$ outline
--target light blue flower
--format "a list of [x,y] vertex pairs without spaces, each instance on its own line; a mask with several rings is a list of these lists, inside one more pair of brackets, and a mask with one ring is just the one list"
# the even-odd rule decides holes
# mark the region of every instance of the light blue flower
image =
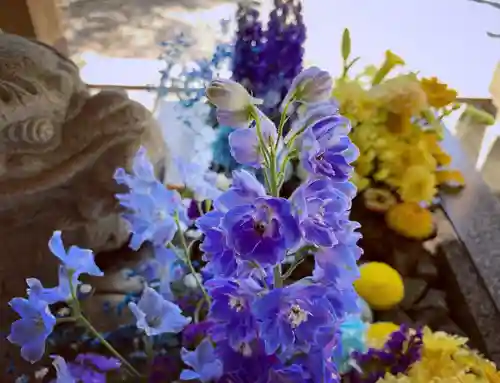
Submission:
[[181,351],[181,357],[184,363],[194,370],[183,370],[180,376],[180,380],[194,380],[196,379],[204,383],[216,380],[222,376],[223,370],[222,362],[216,357],[214,348],[211,342],[208,338],[205,338],[198,346],[195,351],[189,351],[184,348]]
[[203,168],[199,165],[197,163],[189,162],[180,158],[176,158],[175,163],[180,174],[182,181],[187,188],[194,192],[197,200],[202,201],[208,199],[213,200],[219,197],[222,191],[215,186],[217,175],[216,173]]
[[117,183],[128,186],[128,188],[133,190],[137,193],[147,194],[154,185],[158,182],[155,173],[154,168],[148,158],[146,149],[142,146],[136,154],[133,160],[132,169],[133,176],[129,174],[122,168],[120,168],[115,171],[114,178]]
[[[59,285],[52,288],[44,288],[41,282],[35,278],[30,278],[26,279],[28,287],[27,292],[28,296],[38,300],[42,300],[50,304],[65,301],[71,298],[71,287],[69,281],[69,273],[65,266],[61,265],[59,267]],[[75,289],[80,283],[74,274],[72,280],[73,289]]]
[[54,383],[76,383],[76,379],[71,375],[69,368],[66,362],[62,357],[57,355],[50,356],[53,360],[53,365],[56,370],[57,374],[56,380],[52,382]]
[[92,250],[86,249],[82,249],[76,246],[71,246],[67,252],[65,248],[61,236],[61,231],[55,231],[49,242],[49,248],[54,255],[60,260],[68,271],[77,277],[82,274],[88,274],[92,276],[103,276],[104,274],[96,264]]
[[339,347],[334,348],[333,358],[338,367],[340,373],[343,374],[347,373],[352,367],[350,363],[351,359],[351,354],[355,351],[363,353],[367,348],[365,340],[365,336],[367,325],[362,321],[360,317],[356,315],[353,315],[348,317],[341,323],[340,328],[341,341]]
[[45,351],[45,341],[52,331],[56,323],[56,319],[50,311],[47,302],[39,300],[32,297],[28,299],[20,298],[13,298],[9,303],[13,310],[17,312],[22,318],[11,324],[11,332],[7,339],[12,343],[21,346],[21,356],[26,360],[33,363],[41,359]]
[[183,330],[185,326],[191,322],[191,318],[184,317],[180,308],[175,304],[166,300],[158,293],[150,287],[146,287],[143,292],[141,297],[138,303],[130,302],[129,307],[137,320],[137,327],[145,331],[148,336],[158,335],[165,333],[178,333]]
[[133,193],[126,195],[126,201],[119,196],[117,196],[125,207],[126,207],[132,212],[124,214],[124,218],[129,222],[132,235],[129,245],[133,250],[138,250],[145,241],[149,241],[154,245],[159,246],[163,246],[172,240],[177,230],[177,226],[174,218],[174,214],[182,212],[183,217],[186,209],[182,204],[180,196],[176,191],[170,190],[159,183],[152,188],[151,194],[146,195]]

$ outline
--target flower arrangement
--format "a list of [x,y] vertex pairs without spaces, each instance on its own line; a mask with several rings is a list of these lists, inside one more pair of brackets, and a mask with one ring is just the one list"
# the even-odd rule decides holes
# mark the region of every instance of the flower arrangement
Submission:
[[[303,44],[305,40],[306,29],[302,18],[302,5],[300,0],[275,0],[273,9],[270,14],[266,30],[259,18],[259,12],[251,2],[239,4],[236,18],[238,25],[232,58],[232,79],[242,84],[255,96],[263,100],[261,108],[272,120],[279,120],[280,115],[279,106],[286,94],[293,80],[302,71],[303,49]],[[234,161],[227,142],[229,135],[234,131],[234,127],[226,126],[220,126],[213,146],[214,162],[226,171],[230,172],[238,167],[238,163]],[[284,129],[286,133],[287,124]]]
[[[60,262],[58,287],[45,288],[39,280],[28,278],[27,298],[13,298],[9,305],[21,316],[12,326],[8,341],[21,346],[21,356],[34,364],[45,355],[46,341],[59,328],[77,326],[99,342],[111,357],[82,351],[74,360],[65,360],[60,354],[52,354],[57,383],[90,382],[88,376],[99,375],[100,381],[116,377],[135,382],[141,381],[262,382],[336,382],[341,379],[333,355],[339,353],[340,327],[343,320],[359,312],[353,282],[358,277],[357,260],[363,251],[357,246],[359,225],[347,218],[356,187],[348,181],[358,152],[348,137],[350,124],[329,101],[333,79],[319,68],[308,68],[295,78],[283,102],[280,122],[277,127],[257,106],[263,102],[251,96],[243,86],[231,80],[213,80],[206,90],[209,101],[215,106],[219,123],[236,127],[229,140],[235,159],[244,165],[263,171],[264,185],[250,171],[240,170],[233,174],[232,185],[225,191],[213,187],[213,178],[189,167],[183,168],[190,194],[206,200],[199,205],[200,217],[193,222],[203,237],[190,242],[185,230],[193,225],[179,191],[169,189],[155,178],[153,167],[142,148],[136,155],[132,175],[118,168],[114,178],[126,190],[116,196],[127,212],[124,216],[131,231],[130,248],[137,250],[146,244],[154,249],[155,256],[140,272],[147,276],[142,293],[127,300],[126,305],[135,319],[133,338],[126,343],[135,347],[129,358],[89,321],[80,302],[92,289],[82,282],[82,275],[103,276],[103,271],[96,265],[92,251],[75,247],[65,248],[61,232],[55,231],[48,246]],[[287,163],[299,155],[310,176],[288,199],[279,196]],[[293,280],[294,269],[308,256],[315,260],[313,275],[299,280]],[[295,112],[304,124],[282,137],[284,123]],[[145,357],[145,362],[136,364],[131,360],[138,352]],[[176,377],[172,360],[178,360],[181,366]],[[176,284],[180,278],[185,285],[181,288]]]
[[451,158],[439,145],[442,134],[442,119],[458,107],[455,102],[457,93],[435,78],[420,78],[416,73],[404,73],[388,79],[389,74],[396,68],[405,65],[404,60],[390,51],[386,52],[385,59],[380,67],[369,66],[361,75],[354,78],[349,77],[349,71],[359,58],[351,59],[351,44],[349,31],[345,29],[342,41],[343,73],[337,80],[332,94],[339,103],[340,112],[351,120],[353,128],[350,136],[360,151],[360,155],[354,164],[355,170],[352,180],[363,194],[364,204],[368,209],[386,214],[386,220],[389,227],[403,236],[416,239],[424,239],[432,235],[434,228],[432,217],[427,208],[433,204],[440,186],[462,187],[465,183],[459,171],[449,169]]

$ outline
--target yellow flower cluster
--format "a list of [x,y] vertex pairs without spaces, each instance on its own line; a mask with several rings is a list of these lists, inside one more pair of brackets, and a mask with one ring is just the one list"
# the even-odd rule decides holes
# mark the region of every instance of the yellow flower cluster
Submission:
[[[388,50],[383,64],[376,70],[371,69],[354,79],[349,78],[347,74],[354,61],[345,58],[343,76],[337,80],[332,94],[339,103],[340,112],[351,120],[353,127],[351,138],[360,150],[360,156],[354,164],[355,170],[353,181],[361,192],[373,188],[384,189],[395,198],[384,196],[379,192],[369,193],[378,199],[364,198],[368,208],[388,211],[394,203],[405,203],[404,208],[393,210],[387,219],[390,227],[402,235],[421,240],[433,232],[433,225],[429,217],[425,217],[424,221],[431,224],[423,228],[410,218],[415,210],[415,205],[429,206],[435,198],[440,186],[463,187],[464,179],[458,171],[446,169],[450,164],[451,158],[440,146],[442,127],[440,120],[456,108],[455,102],[457,93],[435,78],[419,78],[415,73],[403,74],[387,79],[387,75],[396,67],[405,65],[403,59]],[[430,213],[426,212],[414,215],[417,220]],[[403,220],[406,226],[400,230]],[[419,231],[412,233],[413,227]]]
[[[409,372],[405,375],[401,374],[397,376],[387,374],[383,379],[379,379],[377,383],[485,383],[500,383],[500,373],[494,364],[466,346],[467,339],[442,332],[432,332],[429,328],[424,328],[423,347],[421,360],[413,365]],[[395,325],[388,323],[382,323],[379,330],[376,323],[371,326],[377,327],[372,330],[368,329],[367,334],[367,341],[371,347],[382,347],[389,336],[391,331],[395,331]]]

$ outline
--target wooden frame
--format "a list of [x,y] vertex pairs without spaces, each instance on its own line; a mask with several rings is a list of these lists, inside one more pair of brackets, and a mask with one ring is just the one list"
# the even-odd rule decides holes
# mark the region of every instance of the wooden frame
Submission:
[[5,32],[19,35],[30,38],[35,38],[40,41],[54,47],[64,54],[68,55],[68,49],[61,23],[61,17],[59,8],[55,0],[0,0],[0,29]]

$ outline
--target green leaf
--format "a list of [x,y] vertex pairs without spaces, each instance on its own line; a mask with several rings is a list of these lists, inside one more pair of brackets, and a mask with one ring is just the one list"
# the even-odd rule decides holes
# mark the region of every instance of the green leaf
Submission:
[[343,32],[342,39],[342,48],[341,46],[343,60],[346,62],[351,52],[351,41],[349,29],[345,28]]
[[346,67],[346,71],[350,70],[353,66],[360,58],[361,57],[357,57],[351,61]]

